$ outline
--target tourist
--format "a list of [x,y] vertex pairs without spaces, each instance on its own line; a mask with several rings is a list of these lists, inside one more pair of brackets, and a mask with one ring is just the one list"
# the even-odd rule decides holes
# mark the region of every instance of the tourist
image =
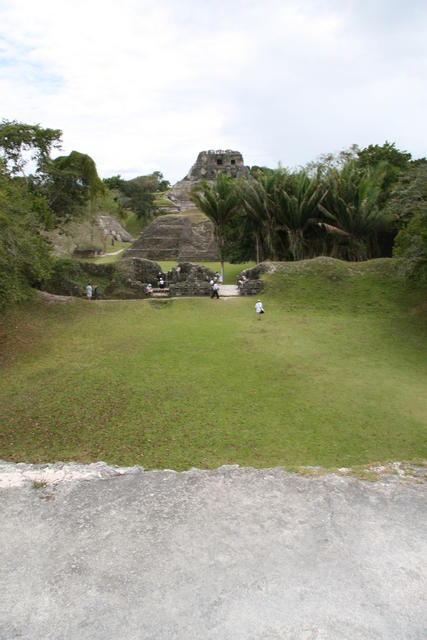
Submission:
[[243,274],[238,277],[238,287],[241,289],[243,289],[244,286],[248,281],[247,277]]
[[99,295],[97,285],[95,282],[93,285],[92,298],[93,300],[97,300],[99,299]]
[[258,320],[261,320],[261,314],[265,313],[264,312],[263,306],[261,300],[258,299],[255,305],[255,309],[258,317]]
[[164,285],[165,283],[163,277],[161,276],[159,280],[159,287],[160,289],[164,289]]
[[151,296],[153,288],[151,283],[148,283],[146,287],[146,294],[149,296]]
[[214,282],[214,283],[212,287],[212,292],[211,297],[212,299],[216,297],[216,299],[219,299],[219,286],[217,282]]
[[86,295],[88,300],[91,300],[92,298],[92,286],[89,282],[86,288]]

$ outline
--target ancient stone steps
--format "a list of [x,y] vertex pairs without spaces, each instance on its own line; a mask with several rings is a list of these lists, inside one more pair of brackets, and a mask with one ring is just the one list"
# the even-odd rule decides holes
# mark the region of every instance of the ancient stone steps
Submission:
[[219,285],[219,296],[222,297],[233,297],[238,296],[241,294],[237,285],[227,285],[221,284],[223,285]]
[[151,297],[154,298],[166,298],[170,296],[169,288],[159,289],[161,288],[153,288],[151,293]]

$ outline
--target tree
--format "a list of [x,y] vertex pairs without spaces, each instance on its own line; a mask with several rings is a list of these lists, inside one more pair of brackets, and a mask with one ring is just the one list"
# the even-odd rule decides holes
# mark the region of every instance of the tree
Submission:
[[416,212],[407,225],[397,233],[394,248],[393,255],[405,259],[405,274],[412,277],[417,277],[427,282],[427,210],[425,209]]
[[427,281],[427,163],[419,161],[413,163],[408,172],[402,175],[394,186],[388,205],[391,215],[395,216],[403,226],[398,233],[395,239],[393,255],[406,259],[405,270],[407,275],[420,277]]
[[119,175],[104,179],[104,183],[109,189],[117,192],[117,199],[122,207],[128,211],[132,211],[140,218],[150,218],[156,210],[154,202],[155,198],[153,193],[158,189],[160,172],[147,176],[139,176],[130,180],[124,180]]
[[224,281],[224,263],[227,233],[227,226],[237,211],[240,204],[240,198],[234,182],[233,178],[220,172],[217,175],[215,182],[202,181],[192,192],[190,196],[192,200],[201,211],[207,215],[214,225],[215,235],[218,244],[219,254],[221,265],[221,276]]
[[[293,173],[280,170],[276,174],[276,183],[274,193],[274,201],[276,213],[276,231],[285,231],[289,251],[293,260],[300,260],[313,255],[314,251],[310,249],[307,237],[307,233],[314,225],[318,225],[322,220],[319,207],[326,194],[326,188],[318,177],[312,177],[304,170]],[[326,216],[331,217],[325,211]]]
[[367,169],[374,169],[381,163],[385,162],[399,171],[404,170],[407,168],[411,159],[411,154],[405,151],[401,151],[396,148],[395,143],[390,143],[387,141],[382,145],[372,145],[372,144],[365,148],[357,151],[357,163],[360,168]]
[[266,247],[270,257],[276,260],[275,226],[274,209],[273,200],[276,181],[276,177],[275,172],[271,170],[265,171],[266,170],[256,172],[257,177],[253,179],[241,181],[239,190],[243,208],[247,215],[247,228],[253,235],[255,239],[256,257],[256,262],[259,263],[261,254],[263,235],[266,242]]
[[4,308],[8,304],[25,299],[29,295],[30,287],[36,286],[49,275],[52,265],[47,241],[39,231],[40,202],[32,194],[24,180],[11,179],[5,166],[0,160],[0,308]]
[[320,223],[321,227],[333,238],[332,255],[343,259],[354,260],[364,260],[379,256],[378,234],[391,228],[393,217],[389,212],[379,207],[379,200],[385,173],[385,163],[379,164],[374,170],[361,172],[354,161],[349,161],[341,171],[334,169],[330,170],[326,178],[326,182],[328,190],[324,200],[319,206],[322,212],[332,220],[333,224]]
[[378,197],[378,205],[380,208],[385,206],[390,196],[393,185],[398,179],[401,174],[409,169],[411,158],[411,154],[407,152],[398,150],[394,143],[390,143],[386,141],[383,145],[370,145],[366,148],[358,151],[356,162],[356,166],[363,171],[373,172],[382,167],[383,176],[382,179],[381,192]]
[[42,128],[38,125],[30,125],[14,121],[2,120],[0,127],[0,156],[3,160],[4,164],[4,170],[7,170],[11,175],[23,172],[24,168],[27,163],[27,157],[30,153],[30,159],[36,163],[36,170],[39,172],[43,170],[44,163],[48,160],[52,149],[55,148],[60,148],[61,144],[62,131],[58,129]]
[[124,181],[121,177],[119,173],[118,175],[103,179],[103,182],[108,189],[112,190],[117,189],[115,190],[120,190],[121,186],[122,185]]
[[95,163],[90,156],[73,150],[68,156],[61,156],[45,162],[46,179],[45,186],[49,205],[56,215],[57,219],[63,220],[75,216],[82,212],[88,203],[92,213],[96,198],[104,192],[105,187],[98,175]]

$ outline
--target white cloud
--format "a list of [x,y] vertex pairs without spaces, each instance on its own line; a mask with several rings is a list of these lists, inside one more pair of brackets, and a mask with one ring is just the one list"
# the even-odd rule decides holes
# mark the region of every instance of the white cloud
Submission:
[[46,0],[7,0],[0,3],[0,88],[3,117],[60,128],[64,131],[64,153],[76,149],[92,155],[102,175],[136,175],[159,169],[173,182],[185,175],[201,148],[239,148],[248,164],[275,164],[280,160],[291,167],[308,161],[323,152],[339,149],[352,143],[367,144],[393,140],[417,156],[427,153],[419,135],[424,125],[427,97],[423,82],[427,69],[427,49],[425,41],[426,12],[420,2],[406,3],[404,12],[396,2],[266,0],[262,3],[246,0],[210,3],[183,0],[179,5],[169,0],[155,4],[146,0],[124,0],[117,2]]

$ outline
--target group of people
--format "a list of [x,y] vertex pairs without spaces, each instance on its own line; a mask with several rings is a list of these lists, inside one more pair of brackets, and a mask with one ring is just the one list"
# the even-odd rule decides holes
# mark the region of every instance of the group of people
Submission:
[[[210,279],[211,295],[211,299],[214,298],[219,299],[219,285],[222,281],[220,274],[216,274]],[[97,284],[89,282],[86,288],[86,295],[88,300],[95,300],[99,299],[99,296]],[[261,321],[261,315],[265,313],[261,300],[259,298],[254,306],[257,314],[257,319]],[[164,289],[165,282],[163,274],[159,273],[157,277],[158,281],[158,285],[160,289]],[[153,288],[151,283],[148,283],[146,289],[147,296],[152,294]],[[247,279],[245,276],[241,276],[238,282],[240,288]]]
[[95,300],[99,299],[99,295],[97,285],[96,283],[88,283],[87,287],[86,288],[86,295],[88,300]]
[[[161,272],[159,272],[157,276],[157,284],[159,289],[164,289],[166,284],[165,275]],[[147,295],[150,296],[153,292],[153,285],[149,282],[146,286],[145,290]]]
[[237,286],[240,288],[238,289],[242,289],[248,280],[248,278],[243,274],[242,274],[238,277],[237,282]]

